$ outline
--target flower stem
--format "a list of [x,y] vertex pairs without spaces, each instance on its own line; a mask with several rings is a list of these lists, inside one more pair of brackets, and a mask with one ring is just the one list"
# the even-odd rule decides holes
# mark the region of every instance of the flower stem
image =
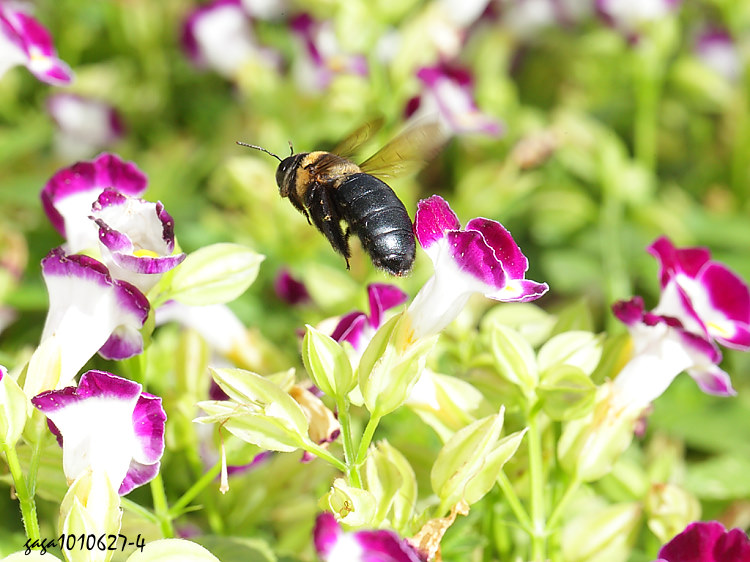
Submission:
[[501,470],[498,475],[497,482],[504,495],[507,502],[517,519],[522,528],[531,535],[533,531],[531,520],[527,512],[523,506],[506,474]]
[[373,415],[368,421],[361,439],[356,459],[356,465],[357,467],[361,466],[365,459],[375,431],[380,422],[381,416],[377,415]]
[[125,497],[121,497],[121,506],[126,510],[137,515],[146,520],[157,525],[159,523],[159,519],[152,511]]
[[546,560],[546,529],[544,487],[544,471],[541,434],[537,412],[532,412],[529,417],[528,445],[529,459],[531,531],[531,561],[540,562]]
[[2,450],[4,454],[11,474],[13,479],[17,497],[18,497],[21,510],[24,527],[28,538],[33,541],[40,539],[40,532],[35,502],[33,496],[27,486],[15,448],[2,443]]
[[150,483],[155,514],[159,521],[162,534],[164,538],[172,538],[174,534],[172,523],[172,518],[169,509],[161,473],[158,474]]
[[556,526],[568,503],[580,486],[581,482],[577,476],[574,476],[568,483],[562,497],[553,510],[547,522],[548,528],[552,529]]
[[336,403],[338,414],[338,419],[341,425],[344,452],[347,469],[347,475],[350,483],[356,487],[361,488],[362,484],[359,465],[354,462],[356,457],[351,430],[351,419],[349,409],[349,402],[345,397],[337,398]]
[[654,172],[656,167],[657,153],[658,121],[658,109],[662,78],[659,56],[653,45],[647,44],[633,50],[633,68],[636,104],[635,110],[634,133],[634,150],[636,159],[650,172]]
[[311,442],[301,445],[303,449],[320,458],[324,459],[344,474],[348,474],[348,469],[347,465],[322,447]]
[[221,470],[221,462],[218,462],[189,488],[169,510],[168,509],[170,517],[175,517],[179,516],[192,500],[210,484],[214,480]]

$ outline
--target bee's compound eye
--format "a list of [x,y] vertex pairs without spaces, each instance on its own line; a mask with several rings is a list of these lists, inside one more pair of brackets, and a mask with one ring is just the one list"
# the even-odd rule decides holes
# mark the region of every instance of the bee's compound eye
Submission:
[[283,160],[282,160],[277,169],[276,174],[276,181],[279,188],[282,189],[287,179],[287,177],[293,165],[293,157],[289,157]]

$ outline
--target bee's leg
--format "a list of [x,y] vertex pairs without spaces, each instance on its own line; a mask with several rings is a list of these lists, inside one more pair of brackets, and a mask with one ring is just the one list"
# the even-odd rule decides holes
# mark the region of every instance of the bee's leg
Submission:
[[326,237],[333,248],[345,258],[347,265],[347,269],[349,269],[349,262],[350,252],[347,238],[344,234],[341,227],[341,218],[328,190],[325,186],[316,183],[309,190],[306,198],[307,208],[314,224]]
[[299,199],[296,193],[290,193],[288,197],[293,206],[301,213],[304,215],[308,223],[308,224],[312,224],[309,216],[307,211],[302,203]]

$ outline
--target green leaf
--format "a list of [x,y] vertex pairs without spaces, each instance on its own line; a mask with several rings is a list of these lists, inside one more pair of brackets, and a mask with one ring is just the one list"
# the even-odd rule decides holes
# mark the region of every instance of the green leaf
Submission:
[[537,357],[539,371],[543,371],[555,366],[563,364],[577,367],[589,376],[599,364],[602,352],[602,337],[586,331],[570,331],[553,336],[539,351]]
[[168,288],[161,299],[173,299],[188,305],[199,306],[227,303],[241,295],[256,280],[260,264],[266,257],[238,244],[220,243],[204,247],[190,254],[174,271]]
[[495,325],[491,334],[491,348],[496,367],[501,376],[520,387],[527,396],[533,392],[536,386],[538,378],[537,364],[533,349],[527,341],[514,330],[501,325]]
[[538,395],[542,403],[543,410],[555,421],[571,420],[585,415],[593,409],[596,393],[596,387],[588,376],[578,367],[565,364],[557,364],[543,372],[541,376],[541,382],[538,389]]
[[4,444],[12,448],[22,434],[30,408],[30,403],[25,394],[16,381],[7,371],[0,370],[0,444]]

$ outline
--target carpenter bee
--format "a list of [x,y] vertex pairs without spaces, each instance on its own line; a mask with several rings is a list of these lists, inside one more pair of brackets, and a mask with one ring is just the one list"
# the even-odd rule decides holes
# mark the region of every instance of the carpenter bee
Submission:
[[[283,159],[262,147],[241,142],[237,144],[263,151],[281,161],[275,174],[281,197],[288,198],[294,207],[327,238],[334,250],[343,255],[349,268],[350,250],[348,240],[351,233],[356,235],[375,266],[394,276],[404,276],[412,269],[416,247],[411,220],[404,205],[391,188],[379,178],[400,175],[434,155],[445,138],[437,122],[421,123],[406,129],[359,166],[348,158],[360,146],[382,125],[382,121],[373,121],[357,129],[331,152],[323,151],[295,153],[290,142],[290,156]],[[347,226],[342,230],[342,220]]]

